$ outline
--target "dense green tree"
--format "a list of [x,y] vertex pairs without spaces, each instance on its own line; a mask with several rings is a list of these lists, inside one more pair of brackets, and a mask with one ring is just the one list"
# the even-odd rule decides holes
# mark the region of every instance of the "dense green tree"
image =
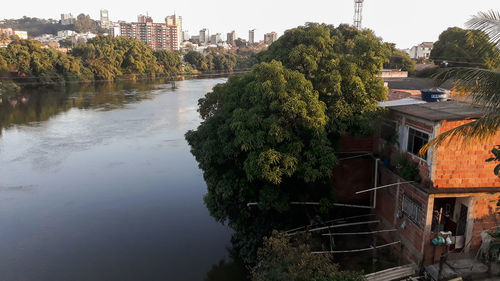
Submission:
[[[337,266],[333,262],[331,255],[320,255],[311,253],[311,250],[307,243],[300,241],[302,243],[294,243],[285,235],[274,231],[272,236],[264,239],[263,245],[258,251],[258,264],[252,269],[252,281],[281,281],[285,280],[304,281],[360,281],[365,280],[363,276],[356,273],[340,272]],[[299,239],[304,240],[305,238]]]
[[16,39],[9,44],[7,48],[0,52],[0,56],[5,60],[9,69],[17,71],[22,79],[18,80],[20,82],[34,82],[45,83],[60,82],[70,80],[83,80],[92,79],[91,74],[83,65],[80,59],[68,55],[59,51],[47,48],[43,48],[39,42],[31,40],[24,40]]
[[170,73],[174,74],[177,73],[181,73],[183,70],[183,63],[178,53],[177,52],[162,50],[158,50],[153,53],[156,58],[156,60],[158,64],[164,73]]
[[81,58],[85,66],[89,68],[94,74],[96,79],[107,80],[112,80],[122,75],[129,74],[135,75],[150,74],[156,73],[159,69],[153,51],[143,43],[135,39],[122,37],[98,36],[98,37],[88,40],[87,44],[73,48],[71,54],[77,58]]
[[447,61],[449,66],[456,67],[479,67],[494,70],[500,68],[500,58],[498,55],[495,44],[489,41],[489,39],[483,31],[477,30],[466,30],[456,27],[451,27],[441,33],[431,52],[430,59],[438,63],[445,61]]
[[400,69],[404,71],[408,71],[409,75],[413,75],[415,74],[416,66],[416,62],[410,58],[408,54],[406,52],[399,50],[396,49],[394,44],[386,43],[386,45],[390,49],[391,53],[389,57],[389,62],[384,63],[384,68],[395,69]]
[[270,46],[268,50],[259,54],[260,59],[264,61],[277,60],[282,62],[284,66],[303,73],[307,79],[311,81],[313,86],[319,93],[320,100],[327,104],[327,114],[330,120],[328,131],[332,134],[338,134],[348,131],[352,133],[363,133],[370,130],[369,124],[370,114],[378,111],[378,101],[384,100],[386,91],[383,85],[383,81],[378,77],[384,62],[388,61],[390,50],[386,45],[369,30],[360,31],[347,25],[341,25],[336,28],[330,25],[311,23],[289,30]]
[[75,21],[75,30],[81,33],[85,33],[91,31],[91,30],[93,26],[93,21],[90,17],[89,15],[86,15],[82,13],[78,15]]
[[[335,164],[336,159],[324,129],[328,119],[325,113],[325,104],[318,99],[318,94],[300,72],[285,69],[280,62],[274,62],[258,64],[249,74],[230,77],[227,83],[218,85],[199,102],[199,111],[203,121],[197,130],[187,132],[186,137],[203,173],[207,184],[208,192],[204,199],[211,214],[220,222],[226,222],[237,231],[235,235],[236,248],[241,250],[241,254],[250,256],[254,254],[262,236],[268,233],[273,225],[270,221],[282,219],[278,215],[288,212],[290,200],[304,200],[303,194],[310,195],[314,192],[306,192],[307,188],[318,191],[323,187],[321,183],[329,179],[331,167]],[[250,202],[260,202],[259,206],[250,210],[246,204]],[[263,213],[259,216],[254,216],[253,209]]]
[[184,55],[184,61],[188,63],[198,70],[203,71],[209,70],[209,66],[206,59],[204,55],[198,52],[194,51],[189,51],[188,53]]

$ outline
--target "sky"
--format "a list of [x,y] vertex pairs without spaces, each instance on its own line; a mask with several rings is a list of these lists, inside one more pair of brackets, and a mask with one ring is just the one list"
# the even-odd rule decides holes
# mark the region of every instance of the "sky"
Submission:
[[[75,17],[80,13],[88,14],[94,19],[99,19],[99,9],[107,9],[111,20],[137,21],[137,14],[149,14],[155,22],[164,22],[164,17],[175,13],[183,17],[183,30],[188,30],[191,36],[197,34],[201,28],[208,28],[211,34],[220,33],[225,37],[227,32],[235,30],[238,37],[248,39],[248,29],[256,29],[256,39],[263,40],[263,34],[274,31],[281,35],[286,30],[310,22],[319,22],[337,25],[341,23],[353,24],[354,0],[308,0],[304,1],[264,0],[241,1],[237,0],[222,0],[204,1],[200,0],[180,1],[158,1],[144,0],[140,1],[108,0],[67,1],[59,0],[23,0],[22,5],[11,2],[4,4],[0,10],[0,19],[20,18],[21,16],[60,19],[60,13],[72,13]],[[436,41],[440,33],[449,27],[454,26],[464,27],[464,23],[474,14],[492,9],[500,11],[500,0],[477,0],[473,1],[459,0],[365,0],[363,7],[363,27],[371,29],[385,41],[395,43],[398,48],[405,49],[425,41]]]

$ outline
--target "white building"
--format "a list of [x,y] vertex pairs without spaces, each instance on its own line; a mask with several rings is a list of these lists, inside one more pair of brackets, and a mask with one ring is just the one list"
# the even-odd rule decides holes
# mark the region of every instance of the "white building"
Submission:
[[61,30],[63,31],[58,31],[57,33],[57,37],[59,37],[63,39],[66,38],[73,36],[77,33],[76,32],[72,30]]
[[212,44],[216,44],[216,45],[222,42],[222,37],[220,33],[215,33],[217,34],[211,35],[210,43]]
[[432,42],[424,42],[420,44],[409,49],[405,50],[412,59],[429,59],[431,51],[433,47],[434,43]]
[[175,49],[178,50],[179,50],[180,46],[180,43],[183,42],[182,23],[182,17],[180,16],[176,16],[175,14],[171,16],[167,16],[165,19],[166,24],[170,26],[177,26],[177,45]]
[[61,14],[61,23],[62,25],[66,25],[75,24],[75,19],[71,13],[66,13],[68,14]]
[[100,21],[101,27],[106,29],[110,28],[109,11],[105,9],[101,9],[100,12]]
[[185,41],[189,41],[190,37],[189,31],[185,30],[187,31],[182,31],[182,39],[183,43]]

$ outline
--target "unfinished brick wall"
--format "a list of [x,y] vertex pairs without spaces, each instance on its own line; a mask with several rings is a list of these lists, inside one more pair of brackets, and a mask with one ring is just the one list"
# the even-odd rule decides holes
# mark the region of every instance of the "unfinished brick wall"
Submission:
[[500,198],[500,194],[478,194],[473,197],[474,221],[472,233],[472,240],[470,244],[470,250],[476,252],[481,245],[481,232],[487,230],[491,231],[492,230],[500,225],[500,215],[495,212],[497,203]]
[[[402,239],[404,246],[413,249],[408,249],[415,262],[418,262],[421,256],[422,245],[427,208],[428,196],[423,192],[419,190],[414,186],[410,184],[401,184],[398,198],[396,198],[397,192],[397,186],[382,189],[377,192],[377,203],[376,210],[378,215],[382,217],[392,225],[394,221],[395,214],[402,211],[403,196],[408,196],[420,203],[421,208],[420,219],[417,223],[414,222],[405,216],[396,219],[396,223],[392,226],[398,229],[398,234]],[[386,167],[380,169],[380,179],[379,186],[396,183],[398,179],[402,182],[406,180],[400,178]],[[400,227],[405,220],[405,228]],[[396,201],[398,206],[396,211]]]
[[[466,146],[462,145],[461,141],[455,141],[438,147],[433,159],[435,162],[434,182],[434,187],[439,188],[454,188],[477,187],[500,187],[500,178],[493,174],[493,170],[496,164],[492,162],[485,162],[486,159],[492,157],[491,150],[495,145],[500,144],[500,132],[493,140],[483,143],[470,144]],[[468,122],[464,121],[442,121],[442,125],[440,131],[442,133]]]

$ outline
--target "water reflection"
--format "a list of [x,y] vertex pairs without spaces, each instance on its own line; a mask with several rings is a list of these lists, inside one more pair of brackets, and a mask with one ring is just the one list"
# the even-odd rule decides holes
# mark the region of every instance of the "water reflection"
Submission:
[[83,109],[97,108],[101,110],[111,110],[121,108],[127,104],[149,99],[155,94],[155,90],[172,87],[170,83],[164,80],[156,80],[152,81],[140,80],[138,81],[128,81],[113,83],[69,84],[65,86],[58,86],[39,88],[26,89],[22,93],[12,96],[0,96],[0,134],[5,129],[13,125],[25,124],[33,122],[38,122],[47,121],[50,117],[69,110],[73,107]]
[[230,280],[238,280],[237,265],[231,262],[217,262],[227,258],[226,248],[230,245],[231,230],[212,219],[202,201],[207,187],[184,138],[184,132],[197,127],[200,121],[196,108],[198,99],[223,79],[185,81],[178,83],[178,89],[173,92],[169,84],[152,84],[148,82],[84,85],[80,87],[24,92],[13,100],[4,97],[0,106],[0,124],[3,134],[0,138],[0,242],[0,275],[2,280],[120,280],[170,280],[174,281],[223,280],[221,276],[234,276]]

